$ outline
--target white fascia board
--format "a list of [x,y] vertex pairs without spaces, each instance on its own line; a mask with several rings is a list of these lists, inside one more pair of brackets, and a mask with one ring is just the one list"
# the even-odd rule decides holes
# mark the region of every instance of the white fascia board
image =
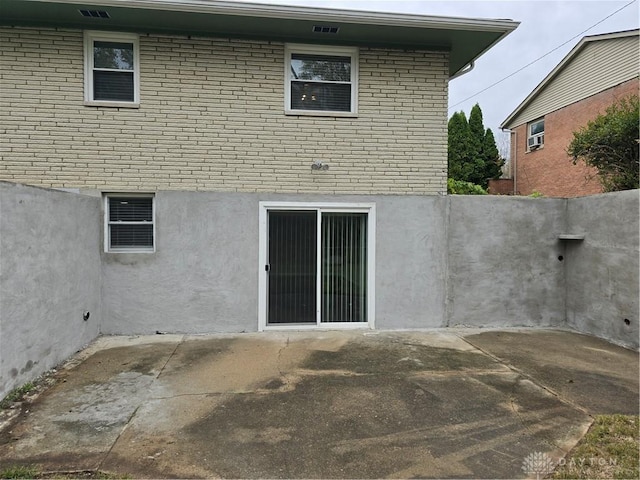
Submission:
[[[405,27],[474,31],[496,31],[510,32],[518,26],[519,22],[507,19],[486,19],[455,17],[448,17],[348,10],[309,7],[261,4],[212,0],[97,0],[92,6],[148,9],[197,13],[278,18],[282,19],[328,21],[362,24]],[[26,0],[43,2],[87,5],[85,0]]]

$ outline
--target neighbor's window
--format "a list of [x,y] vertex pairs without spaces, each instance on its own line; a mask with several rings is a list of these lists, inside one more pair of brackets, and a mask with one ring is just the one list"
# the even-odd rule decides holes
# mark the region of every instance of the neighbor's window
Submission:
[[85,101],[90,104],[125,106],[136,106],[139,102],[139,55],[138,36],[134,34],[97,32],[85,32]]
[[528,128],[528,150],[534,150],[543,146],[544,144],[544,119],[540,119],[533,122],[529,123]]
[[155,212],[153,196],[144,194],[110,194],[105,196],[105,248],[108,252],[151,252],[155,250],[154,220]]
[[315,46],[299,45],[287,45],[285,51],[286,59],[285,112],[289,114],[338,115],[351,116],[357,114],[357,87],[358,53],[357,48]]

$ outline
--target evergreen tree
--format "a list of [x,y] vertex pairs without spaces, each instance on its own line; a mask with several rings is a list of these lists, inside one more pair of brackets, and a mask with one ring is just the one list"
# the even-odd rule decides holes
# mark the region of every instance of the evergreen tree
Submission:
[[492,131],[484,128],[481,107],[477,104],[472,108],[468,122],[463,111],[454,113],[449,121],[448,153],[449,177],[461,181],[470,182],[487,188],[489,178],[499,178],[504,161],[500,158]]
[[468,160],[472,155],[470,148],[471,142],[471,136],[469,126],[465,114],[461,111],[453,114],[448,123],[448,166],[449,172],[448,176],[456,180],[465,180],[469,175],[469,167]]
[[492,130],[487,128],[484,139],[483,152],[483,157],[485,160],[485,175],[487,179],[495,179],[500,177],[502,173],[502,167],[505,161],[500,156]]

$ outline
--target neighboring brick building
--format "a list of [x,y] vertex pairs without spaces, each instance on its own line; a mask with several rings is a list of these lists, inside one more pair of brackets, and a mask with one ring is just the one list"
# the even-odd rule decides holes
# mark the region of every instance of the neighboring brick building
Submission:
[[607,107],[621,98],[638,93],[639,63],[638,59],[639,41],[638,30],[585,37],[536,88],[500,126],[511,131],[511,160],[515,194],[526,195],[537,192],[549,197],[572,197],[600,193],[602,189],[595,170],[580,162],[574,165],[566,150],[573,137],[573,132],[584,126],[599,114],[604,113]]
[[[114,300],[102,309],[112,325],[138,325],[137,331],[152,331],[158,317],[177,305],[188,314],[170,329],[178,331],[237,331],[249,317],[259,329],[276,325],[374,327],[375,308],[405,297],[394,293],[401,280],[386,281],[390,265],[408,272],[418,261],[411,243],[393,245],[388,256],[376,252],[376,240],[408,235],[422,214],[423,198],[447,193],[447,82],[518,25],[510,20],[464,19],[226,2],[213,0],[97,1],[87,10],[75,0],[34,1],[4,0],[0,3],[0,129],[0,180],[62,189],[103,198],[102,226],[105,287]],[[386,267],[384,278],[374,274],[378,254]],[[404,327],[417,319],[402,316]],[[426,261],[422,273],[435,268]]]

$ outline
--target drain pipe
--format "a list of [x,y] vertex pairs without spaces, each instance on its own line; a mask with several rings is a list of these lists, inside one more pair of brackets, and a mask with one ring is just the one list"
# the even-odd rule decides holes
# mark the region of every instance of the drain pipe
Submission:
[[510,143],[510,170],[511,176],[513,180],[513,194],[517,196],[517,156],[518,152],[517,135],[517,130],[514,130],[502,128],[501,130],[504,132],[508,131],[510,135],[509,139]]

